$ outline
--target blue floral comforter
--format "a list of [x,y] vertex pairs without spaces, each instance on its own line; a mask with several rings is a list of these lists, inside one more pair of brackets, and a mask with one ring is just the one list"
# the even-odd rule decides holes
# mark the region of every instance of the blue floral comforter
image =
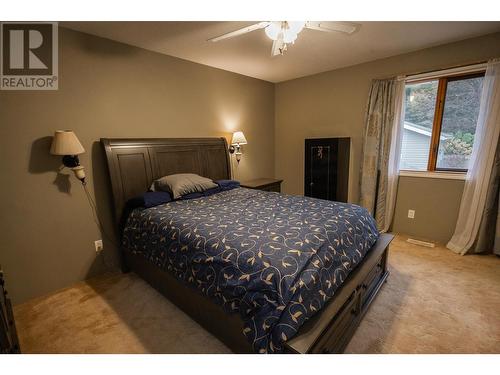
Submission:
[[280,352],[283,348],[283,343],[295,335],[301,325],[323,307],[350,273],[360,262],[379,237],[374,220],[365,209],[356,205],[240,188],[197,199],[175,201],[151,208],[136,208],[129,216],[122,238],[124,247],[147,258],[151,262],[173,274],[180,280],[191,285],[221,305],[227,312],[239,312],[244,322],[243,333],[252,344],[256,352]]

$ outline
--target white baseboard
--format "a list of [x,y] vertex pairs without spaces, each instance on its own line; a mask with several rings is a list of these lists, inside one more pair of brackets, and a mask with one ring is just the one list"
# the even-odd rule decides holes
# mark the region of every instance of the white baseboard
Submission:
[[410,243],[417,245],[434,248],[435,246],[435,244],[431,242],[428,242],[415,239],[411,238],[409,238],[408,237],[407,242]]

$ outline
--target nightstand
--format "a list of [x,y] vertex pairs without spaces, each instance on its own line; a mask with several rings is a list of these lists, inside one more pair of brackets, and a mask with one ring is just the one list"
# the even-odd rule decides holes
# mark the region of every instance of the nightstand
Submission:
[[258,179],[250,180],[241,182],[241,187],[259,190],[275,192],[281,192],[281,184],[283,180],[274,179],[268,178],[260,178]]

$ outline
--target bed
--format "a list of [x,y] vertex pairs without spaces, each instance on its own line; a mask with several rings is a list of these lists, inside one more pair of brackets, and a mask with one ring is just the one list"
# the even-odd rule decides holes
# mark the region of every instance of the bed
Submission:
[[[148,209],[136,209],[129,216],[123,230],[121,254],[123,270],[135,272],[157,289],[235,352],[288,353],[339,353],[344,350],[359,323],[387,277],[387,252],[392,236],[378,233],[366,211],[358,206],[269,192],[239,188],[196,199],[176,201]],[[127,200],[146,191],[155,178],[174,173],[195,173],[216,180],[230,179],[230,167],[226,141],[222,138],[192,138],[186,139],[101,139],[107,158],[113,196],[115,218],[118,223]]]

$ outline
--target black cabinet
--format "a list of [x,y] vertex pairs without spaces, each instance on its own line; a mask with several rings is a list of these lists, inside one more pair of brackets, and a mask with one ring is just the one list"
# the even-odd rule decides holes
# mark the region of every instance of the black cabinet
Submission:
[[305,139],[305,166],[304,195],[311,197],[342,202],[347,202],[348,196],[349,165],[350,147],[350,138],[321,138],[317,139]]
[[20,350],[14,319],[11,303],[5,288],[5,282],[3,277],[3,273],[0,268],[0,354],[20,353]]

